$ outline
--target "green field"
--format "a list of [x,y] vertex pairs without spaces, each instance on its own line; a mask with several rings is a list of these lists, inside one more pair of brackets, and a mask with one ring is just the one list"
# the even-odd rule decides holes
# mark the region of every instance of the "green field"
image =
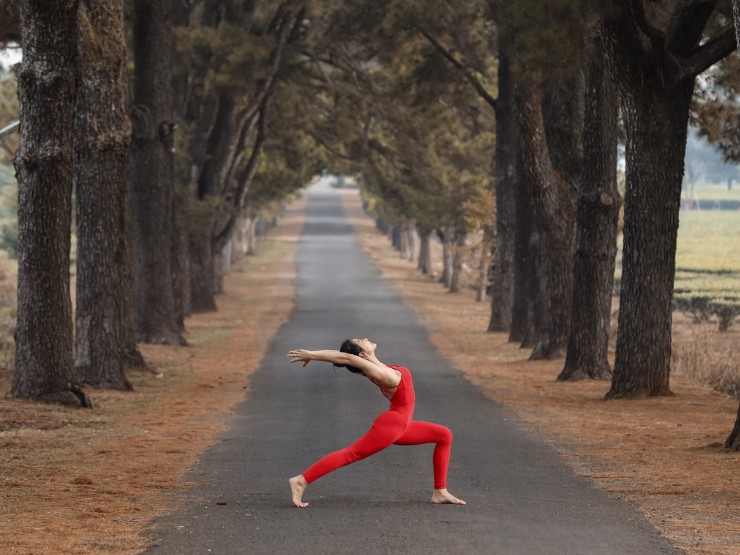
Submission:
[[[728,190],[726,184],[705,184],[697,185],[695,189],[695,198],[701,201],[740,201],[740,184],[735,183],[732,189]],[[686,197],[688,193],[685,189],[682,193],[682,199]]]
[[706,211],[684,211],[680,212],[677,247],[674,304],[676,308],[693,315],[696,320],[707,320],[712,316],[717,316],[721,330],[729,327],[740,312],[740,211]]
[[[740,273],[740,211],[713,211],[684,211],[680,212],[676,262],[677,272],[684,271],[707,271],[719,273]],[[735,287],[740,289],[740,283],[735,283]],[[719,274],[718,280],[726,281]]]

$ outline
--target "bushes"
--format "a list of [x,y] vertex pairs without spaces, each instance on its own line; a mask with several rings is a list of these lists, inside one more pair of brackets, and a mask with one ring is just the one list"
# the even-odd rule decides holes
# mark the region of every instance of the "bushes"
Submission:
[[690,316],[695,323],[700,323],[709,322],[714,316],[718,319],[720,331],[726,331],[733,323],[735,319],[740,313],[740,298],[729,296],[732,294],[727,294],[727,296],[713,297],[708,295],[680,292],[674,296],[674,309],[679,310]]

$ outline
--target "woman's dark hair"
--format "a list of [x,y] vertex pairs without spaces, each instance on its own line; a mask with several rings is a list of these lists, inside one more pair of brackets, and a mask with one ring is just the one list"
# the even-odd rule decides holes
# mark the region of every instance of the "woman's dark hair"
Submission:
[[[346,339],[340,346],[340,352],[347,353],[359,356],[363,351],[361,347],[350,339]],[[350,365],[334,364],[338,367],[342,367],[347,369],[353,373],[364,373],[361,369]]]

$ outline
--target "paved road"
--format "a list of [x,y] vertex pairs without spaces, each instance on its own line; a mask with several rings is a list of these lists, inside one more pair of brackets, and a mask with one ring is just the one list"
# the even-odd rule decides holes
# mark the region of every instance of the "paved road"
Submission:
[[[155,545],[147,553],[164,554],[386,553],[643,555],[676,552],[630,506],[595,490],[573,474],[549,446],[520,427],[509,411],[493,403],[436,354],[419,323],[362,250],[349,222],[345,219],[338,195],[316,186],[310,190],[306,224],[297,256],[298,272],[296,307],[292,319],[281,328],[251,382],[249,397],[238,408],[231,427],[186,478],[209,485],[184,491],[186,509],[157,521],[150,532]],[[291,347],[337,348],[343,338],[359,336],[376,340],[381,360],[411,367],[417,393],[416,418],[447,424],[455,434],[449,478],[449,490],[468,501],[468,506],[436,506],[429,503],[432,483],[431,446],[393,447],[369,459],[336,471],[313,484],[304,495],[311,507],[301,510],[291,507],[287,478],[302,471],[319,456],[348,444],[366,431],[376,414],[388,406],[376,387],[362,378],[325,363],[312,363],[306,369],[287,364],[285,354]]]

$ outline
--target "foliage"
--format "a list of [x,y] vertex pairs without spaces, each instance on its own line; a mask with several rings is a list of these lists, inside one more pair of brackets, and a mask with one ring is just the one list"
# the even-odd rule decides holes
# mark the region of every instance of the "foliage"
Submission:
[[704,137],[718,148],[727,161],[740,163],[740,53],[736,52],[721,61],[699,78],[692,106],[692,124],[697,127],[700,135]]
[[464,58],[479,81],[494,89],[495,61],[491,44],[495,32],[481,2],[452,5],[394,1],[366,2],[338,6],[313,37],[311,47],[316,64],[316,106],[323,117],[310,133],[327,151],[334,173],[360,174],[362,187],[374,213],[391,223],[401,226],[413,221],[424,232],[445,227],[467,232],[490,224],[492,213],[480,214],[486,221],[475,221],[463,208],[471,198],[484,198],[482,191],[490,186],[489,174],[494,142],[492,111],[458,71],[447,62],[445,54]]

